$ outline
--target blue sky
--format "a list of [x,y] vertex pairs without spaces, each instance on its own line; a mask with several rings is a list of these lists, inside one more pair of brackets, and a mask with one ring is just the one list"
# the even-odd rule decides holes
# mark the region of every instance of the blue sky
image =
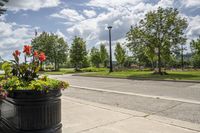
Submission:
[[118,41],[123,43],[125,40],[125,35],[130,28],[131,25],[135,25],[139,20],[143,18],[145,14],[149,11],[157,9],[159,6],[164,7],[172,7],[176,8],[180,11],[180,15],[188,20],[189,25],[186,31],[187,38],[189,38],[187,44],[192,39],[196,39],[200,34],[200,0],[10,0],[6,6],[8,10],[5,14],[0,17],[0,55],[5,59],[10,59],[12,51],[16,49],[21,50],[22,46],[26,44],[30,44],[31,40],[34,36],[35,29],[37,29],[40,34],[43,31],[52,32],[57,34],[65,39],[70,46],[72,40],[75,35],[80,36],[86,40],[88,49],[94,46],[98,47],[100,43],[107,43],[108,37],[108,32],[106,28],[109,24],[113,26],[112,32],[113,40],[113,44]]

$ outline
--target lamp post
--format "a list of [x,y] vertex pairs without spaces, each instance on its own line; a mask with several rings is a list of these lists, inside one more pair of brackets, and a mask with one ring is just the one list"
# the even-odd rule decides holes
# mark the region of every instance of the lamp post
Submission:
[[184,68],[184,57],[183,53],[184,51],[183,44],[181,44],[181,67],[183,72]]
[[112,26],[108,26],[107,28],[109,29],[109,44],[110,58],[110,71],[108,72],[113,72],[112,59],[112,53],[111,40],[111,32]]
[[[156,62],[156,70],[155,70],[157,74],[159,68],[158,67],[158,59]],[[156,46],[155,51],[157,57],[158,55],[158,48]]]

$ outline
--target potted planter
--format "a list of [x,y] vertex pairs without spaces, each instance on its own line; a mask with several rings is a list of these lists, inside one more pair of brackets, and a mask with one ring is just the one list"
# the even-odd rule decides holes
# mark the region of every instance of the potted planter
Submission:
[[36,91],[28,91],[24,90],[20,91],[13,91],[8,94],[7,98],[3,100],[2,106],[1,111],[2,109],[2,122],[4,129],[6,133],[9,131],[12,133],[25,133],[23,132],[32,133],[61,133],[61,102],[60,98],[61,94],[61,91],[57,89],[58,90],[52,90],[47,93],[46,92]]
[[[37,74],[40,68],[39,66],[39,62],[43,62],[46,58],[43,52],[42,57],[34,51],[32,52],[30,47],[24,46],[25,59],[25,63],[19,64],[19,58],[20,52],[16,51],[12,54],[15,58],[15,63],[6,62],[2,65],[5,72],[5,77],[0,80],[0,96],[5,97],[0,101],[1,108],[0,106],[1,112],[1,121],[0,132],[7,133],[62,133],[61,114],[61,89],[67,88],[68,84],[64,82],[47,78],[46,76],[40,78]],[[26,57],[33,57],[33,61],[27,64]]]

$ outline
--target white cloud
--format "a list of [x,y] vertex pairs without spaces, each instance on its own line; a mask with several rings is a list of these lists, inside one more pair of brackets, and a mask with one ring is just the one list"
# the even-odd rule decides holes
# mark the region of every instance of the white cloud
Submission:
[[186,6],[187,7],[195,7],[193,6],[199,7],[200,5],[200,0],[181,0],[182,4]]
[[6,16],[8,15],[4,14],[2,15],[1,13],[0,17],[0,21],[5,21],[6,20]]
[[9,0],[9,1],[6,6],[8,7],[8,10],[18,11],[21,10],[32,10],[36,11],[40,9],[41,8],[55,7],[59,5],[60,4],[60,0]]
[[83,13],[89,18],[91,18],[96,16],[96,12],[93,10],[84,10]]
[[61,29],[57,29],[56,33],[54,33],[60,37],[64,38],[64,40],[67,40],[67,37],[59,30]]
[[34,35],[34,28],[26,25],[19,25],[15,23],[12,23],[0,22],[0,28],[1,26],[0,33],[0,52],[1,50],[0,55],[1,56],[5,59],[11,59],[12,57],[12,53],[13,51],[19,49],[17,50],[22,50],[22,46],[26,44],[30,44],[32,39]]
[[197,38],[200,34],[200,24],[199,26],[200,22],[200,16],[199,15],[192,17],[188,17],[189,24],[187,29],[187,33],[186,33],[188,38],[190,39]]
[[88,4],[87,4],[88,6],[99,7],[108,9],[113,8],[120,7],[118,6],[131,5],[135,5],[140,2],[144,0],[90,0]]
[[62,18],[72,22],[79,21],[81,21],[85,19],[84,17],[75,10],[71,9],[65,9],[61,10],[59,13],[55,13],[50,16],[53,17]]
[[92,45],[94,45],[94,41],[98,38],[98,32],[99,34],[98,30],[99,30],[97,26],[96,18],[91,18],[93,19],[87,19],[83,21],[77,23],[72,26],[73,27],[67,28],[66,32],[67,30],[68,35],[70,35],[69,38],[71,39],[75,36],[80,36],[84,38],[87,42],[88,43]]
[[112,33],[112,39],[113,41],[120,40],[124,40],[126,34],[130,28],[130,26],[136,24],[140,19],[144,17],[145,13],[150,10],[152,10],[155,8],[150,4],[146,4],[141,2],[134,6],[127,4],[122,6],[120,5],[119,4],[117,8],[111,8],[110,7],[109,12],[104,12],[99,14],[98,16],[78,22],[74,23],[74,25],[68,28],[67,29],[67,33],[73,37],[73,36],[77,35],[82,37],[89,43],[87,44],[93,45],[96,43],[100,42],[104,42],[108,40],[108,33],[107,28],[108,24],[113,26]]
[[164,8],[167,7],[172,7],[174,2],[174,0],[160,0],[157,5],[158,6],[160,6]]
[[0,36],[3,37],[7,37],[11,35],[12,33],[12,26],[13,25],[9,24],[3,22],[0,22],[0,27],[1,25],[0,32]]

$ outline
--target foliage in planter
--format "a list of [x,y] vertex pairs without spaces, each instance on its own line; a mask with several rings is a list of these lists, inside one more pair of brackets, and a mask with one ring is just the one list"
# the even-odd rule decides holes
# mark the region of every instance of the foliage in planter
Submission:
[[40,69],[41,64],[46,60],[46,57],[44,53],[33,50],[31,46],[25,45],[23,50],[25,62],[20,63],[20,56],[21,52],[17,50],[13,53],[14,59],[9,62],[5,61],[2,67],[5,73],[3,77],[0,77],[0,96],[4,96],[3,97],[7,96],[8,91],[17,90],[34,90],[48,92],[49,90],[56,89],[64,89],[68,87],[68,83],[61,81],[56,80],[47,78],[47,76],[39,77],[39,75],[37,74]]

